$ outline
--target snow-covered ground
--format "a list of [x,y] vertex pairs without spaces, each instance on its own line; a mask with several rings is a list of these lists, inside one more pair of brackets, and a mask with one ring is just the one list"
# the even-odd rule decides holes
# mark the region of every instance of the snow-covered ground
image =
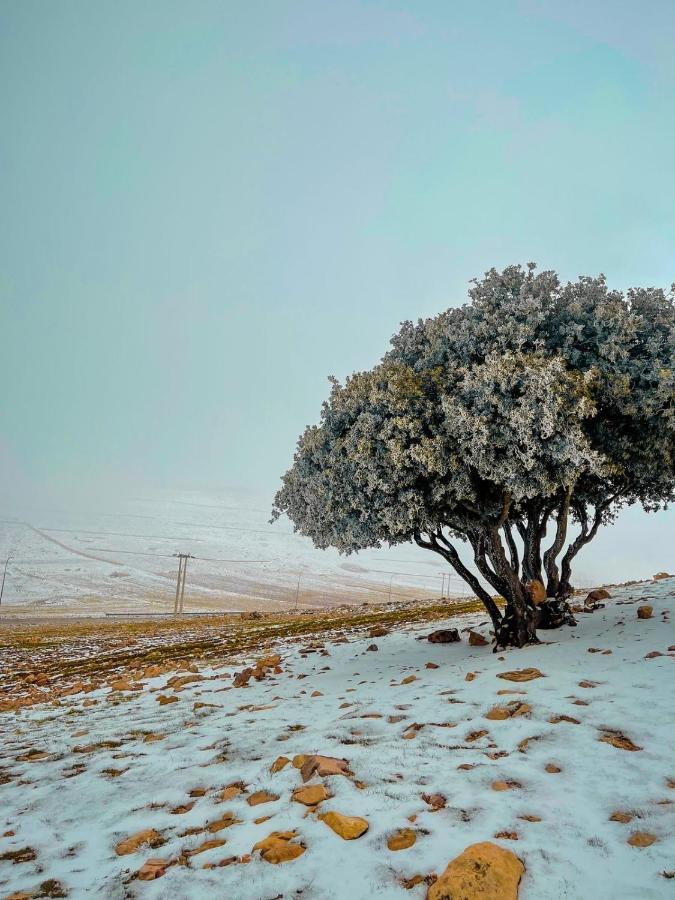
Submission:
[[[144,679],[144,690],[125,692],[98,691],[65,699],[59,706],[1,715],[0,895],[34,890],[47,879],[57,879],[72,897],[267,900],[300,896],[305,900],[425,897],[424,882],[406,891],[402,879],[439,872],[468,845],[489,839],[512,850],[525,864],[520,900],[644,900],[674,897],[675,881],[663,874],[675,871],[675,778],[673,692],[675,578],[618,589],[602,611],[579,616],[579,627],[542,634],[545,644],[495,656],[489,648],[458,644],[436,645],[420,639],[430,630],[417,625],[375,639],[359,634],[304,654],[307,644],[280,644],[282,672],[234,689],[230,676],[243,665],[201,669],[203,677],[174,692],[163,677]],[[276,758],[315,753],[346,759],[353,775],[313,776],[307,784],[324,784],[332,796],[313,811],[290,798],[303,779],[292,763],[272,774]],[[305,849],[298,858],[276,865],[265,862],[252,847],[273,832],[292,832]],[[330,810],[367,819],[368,831],[356,840],[342,840],[318,816]],[[118,843],[145,829],[155,829],[163,845],[118,856]],[[156,881],[140,881],[133,876],[149,857],[172,863]],[[411,828],[417,840],[407,850],[391,851],[386,840],[399,828]],[[522,683],[498,677],[526,667],[539,669],[543,676]],[[479,616],[447,621],[448,626],[487,628]],[[509,706],[521,714],[503,719],[485,717],[492,708]],[[278,798],[253,806],[247,801],[259,790]],[[225,842],[190,857],[185,853],[215,839]],[[639,619],[636,612],[641,604],[653,605],[653,618]],[[27,848],[28,861],[14,863],[6,854]],[[178,699],[162,706],[159,695]]]
[[271,499],[234,491],[152,491],[131,499],[98,500],[88,508],[25,507],[0,522],[0,566],[10,554],[2,607],[91,614],[114,611],[165,612],[173,608],[177,569],[176,552],[192,553],[196,558],[188,564],[185,599],[186,609],[246,610],[250,608],[283,609],[295,604],[297,593],[300,606],[369,602],[416,597],[439,597],[445,587],[445,595],[462,596],[468,591],[462,581],[449,573],[443,561],[412,546],[370,551],[346,559],[333,551],[316,551],[309,540],[293,533],[288,520],[269,524]]

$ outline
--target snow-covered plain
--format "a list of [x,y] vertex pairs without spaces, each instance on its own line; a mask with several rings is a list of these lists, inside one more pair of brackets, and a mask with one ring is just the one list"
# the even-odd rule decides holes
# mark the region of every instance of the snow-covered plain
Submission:
[[[406,891],[401,879],[442,872],[447,863],[473,842],[492,840],[513,850],[525,863],[520,900],[638,900],[674,897],[675,882],[661,873],[675,871],[675,718],[673,706],[675,578],[617,589],[605,609],[579,616],[579,627],[542,634],[545,644],[496,656],[486,647],[420,641],[430,627],[410,626],[376,639],[377,653],[366,650],[373,640],[362,633],[349,635],[348,644],[325,639],[326,654],[300,652],[306,644],[280,643],[283,672],[235,689],[230,677],[246,660],[201,670],[203,677],[174,694],[163,677],[148,680],[142,692],[98,692],[63,699],[59,705],[2,715],[0,834],[0,855],[29,847],[36,852],[33,862],[0,861],[0,895],[33,890],[46,879],[57,879],[74,897],[268,900],[301,896],[305,900],[424,897],[424,883]],[[273,774],[269,769],[278,756],[313,753],[346,758],[354,776],[313,777],[309,784],[323,781],[333,796],[318,808],[367,818],[369,830],[357,840],[345,841],[290,795],[303,781],[292,764]],[[252,852],[253,845],[274,831],[294,830],[307,850],[295,860],[273,866]],[[156,881],[142,882],[133,877],[147,858],[174,860],[214,837],[226,842],[173,865]],[[118,857],[117,843],[147,827],[157,829],[166,843]],[[415,830],[416,844],[399,852],[387,849],[387,836],[402,826]],[[530,711],[503,721],[485,718],[492,706],[526,702]],[[501,679],[499,673],[534,666],[545,676],[522,683]],[[640,749],[625,750],[599,739],[620,733]],[[223,788],[241,781],[245,790],[228,801],[218,802]],[[261,789],[279,798],[253,807],[246,799]],[[239,822],[217,831],[204,830],[228,812]],[[448,620],[447,626],[487,625],[476,615]],[[627,842],[638,831],[656,838],[650,846],[636,847]],[[445,807],[434,812],[421,795],[443,794]],[[639,604],[653,605],[653,618],[638,619]],[[609,820],[617,810],[633,817],[629,823]],[[177,702],[160,706],[159,694],[177,696]],[[152,744],[144,741],[146,734],[166,735]],[[493,790],[494,782],[506,782],[508,790]]]
[[288,520],[269,524],[271,499],[235,491],[182,491],[148,492],[136,497],[99,500],[66,510],[51,506],[27,506],[0,522],[0,562],[10,555],[2,608],[58,613],[167,612],[173,608],[177,569],[176,552],[192,553],[197,558],[189,562],[185,599],[187,610],[285,609],[295,604],[297,593],[300,606],[310,606],[383,601],[389,599],[440,597],[444,584],[446,595],[464,596],[467,589],[462,581],[449,573],[441,559],[411,546],[365,552],[347,559],[332,551],[317,551],[309,540],[294,533]]

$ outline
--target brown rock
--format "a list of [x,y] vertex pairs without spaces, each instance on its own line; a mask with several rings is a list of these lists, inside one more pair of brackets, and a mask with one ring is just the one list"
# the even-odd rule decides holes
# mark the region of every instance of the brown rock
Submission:
[[275,760],[270,769],[271,773],[275,773],[281,771],[284,767],[290,763],[290,759],[284,756],[280,756]]
[[240,821],[230,812],[226,812],[221,818],[210,823],[206,827],[210,833],[216,833],[234,825]]
[[519,883],[525,868],[522,862],[511,851],[489,842],[483,842],[470,846],[447,866],[446,870],[430,888],[427,893],[427,900],[517,900]]
[[545,676],[536,668],[525,668],[523,669],[510,671],[497,674],[498,678],[515,682],[524,682]]
[[545,766],[545,770],[547,773],[554,774],[560,773],[562,770],[560,767],[553,763],[549,763]]
[[120,679],[115,681],[110,684],[111,691],[118,692],[129,691],[133,690],[131,683],[125,679]]
[[368,830],[369,824],[366,819],[360,817],[344,815],[334,811],[330,811],[319,815],[319,819],[327,825],[337,834],[345,840],[351,840],[359,838]]
[[634,832],[627,841],[629,845],[640,848],[644,848],[650,846],[659,840],[655,835],[645,832]]
[[489,642],[484,636],[477,632],[471,630],[469,633],[469,644],[472,646],[487,646]]
[[491,786],[492,789],[497,792],[502,792],[514,789],[521,788],[521,784],[515,781],[509,781],[499,780],[492,783]]
[[292,795],[292,799],[307,806],[315,806],[325,800],[330,798],[331,795],[323,784],[308,785],[294,790]]
[[439,668],[439,665],[436,664],[432,662],[427,662],[425,666],[425,668],[430,670],[434,670]]
[[299,836],[295,830],[285,832],[273,832],[267,837],[254,845],[252,852],[259,850],[263,860],[272,864],[278,864],[296,859],[305,852],[305,846],[293,840]]
[[675,577],[675,576],[666,572],[659,572],[653,576],[653,580],[656,581]]
[[467,672],[465,676],[465,681],[468,682],[474,681],[477,676],[477,673],[473,672]]
[[170,860],[155,858],[149,858],[143,865],[136,874],[136,878],[143,881],[147,881],[154,880],[164,875],[167,869],[171,864]]
[[122,841],[116,845],[115,850],[117,855],[125,855],[136,852],[141,846],[149,846],[154,849],[165,843],[165,840],[160,833],[153,829],[145,829]]
[[628,737],[617,731],[608,731],[597,740],[607,743],[619,749],[632,752],[639,751],[644,749],[633,743]]
[[402,685],[406,685],[414,682],[417,678],[418,677],[413,674],[410,675],[402,679],[403,680],[399,683]]
[[415,832],[409,828],[402,828],[387,838],[387,846],[390,851],[398,851],[407,849],[414,845],[416,842],[417,837]]
[[503,830],[495,833],[494,837],[497,839],[515,840],[515,841],[519,840],[518,832],[513,831]]
[[600,602],[603,600],[612,598],[608,591],[603,588],[591,590],[584,601],[585,605],[589,605]]
[[458,631],[455,627],[450,629],[440,629],[435,631],[428,635],[428,642],[435,643],[441,644],[459,642],[461,639]]
[[379,649],[377,645],[373,643],[367,647],[367,651],[373,652],[377,652]]
[[262,790],[252,793],[247,799],[248,804],[253,807],[264,803],[273,802],[279,800],[279,796],[267,791]]
[[159,695],[156,698],[160,705],[166,705],[178,702],[179,698],[175,696]]
[[223,789],[219,797],[219,802],[227,801],[241,794],[245,788],[241,781],[227,786]]
[[623,824],[627,824],[631,822],[634,818],[634,814],[630,812],[624,811],[616,811],[610,815],[609,820],[610,821],[618,822]]
[[643,605],[637,608],[637,615],[639,619],[648,619],[653,617],[653,607],[650,605]]
[[525,715],[531,711],[531,707],[527,704],[520,701],[514,700],[504,706],[500,706],[494,707],[486,713],[485,718],[492,720],[504,720]]
[[527,583],[526,588],[531,603],[536,606],[544,602],[547,598],[546,590],[544,584],[538,579],[533,579]]
[[[324,777],[334,775],[339,775],[348,776],[352,774],[349,769],[347,760],[318,755],[314,755],[305,758],[301,766],[301,775],[304,782],[306,782],[315,774]],[[295,765],[295,758],[292,763]]]
[[439,793],[431,794],[423,793],[422,798],[429,806],[432,812],[435,812],[445,808],[447,801],[446,797]]
[[233,686],[236,688],[241,688],[247,686],[250,680],[254,673],[254,669],[248,667],[240,672],[235,674],[233,681]]

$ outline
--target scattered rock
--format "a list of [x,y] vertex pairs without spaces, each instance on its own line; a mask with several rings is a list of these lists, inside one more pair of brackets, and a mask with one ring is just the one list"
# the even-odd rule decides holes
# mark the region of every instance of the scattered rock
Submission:
[[272,864],[278,864],[296,859],[304,853],[306,848],[303,844],[295,841],[298,836],[297,831],[288,831],[284,832],[273,832],[267,837],[254,845],[252,852],[259,850],[263,860]]
[[527,704],[523,702],[514,700],[504,706],[495,706],[486,713],[485,718],[492,720],[503,720],[517,717],[525,715],[531,711],[531,707]]
[[432,643],[442,644],[449,643],[460,642],[461,639],[458,631],[455,627],[448,629],[440,629],[433,632],[428,635],[428,641]]
[[610,594],[604,587],[590,591],[584,602],[584,605],[592,605],[611,598]]
[[659,572],[653,576],[653,580],[656,581],[675,577],[675,576],[666,572]]
[[609,744],[619,749],[632,752],[643,750],[643,748],[637,745],[630,739],[619,731],[610,731],[608,729],[598,740]]
[[519,782],[513,781],[497,780],[499,781],[494,781],[491,785],[492,790],[500,792],[521,788],[522,786]]
[[367,647],[367,651],[373,652],[377,652],[379,649],[377,645],[373,643]]
[[659,840],[655,835],[645,832],[634,832],[627,841],[629,845],[640,848],[644,848],[650,846]]
[[310,785],[298,788],[292,792],[292,799],[307,806],[315,806],[332,796],[321,782],[320,784]]
[[482,842],[470,846],[449,864],[446,869],[429,889],[426,900],[487,900],[517,900],[519,883],[525,870],[523,863],[510,851],[490,842]]
[[[348,767],[348,760],[318,755],[311,755],[313,756],[304,757],[300,767],[301,774],[303,782],[307,782],[314,774],[324,777],[334,775],[350,776],[352,774]],[[295,757],[292,764],[295,766]]]
[[165,874],[166,870],[171,864],[170,860],[155,858],[149,858],[136,873],[136,878],[143,881],[147,881],[154,880],[161,877]]
[[389,634],[389,629],[381,625],[377,625],[370,628],[368,637],[372,638],[376,638],[383,637]]
[[469,644],[472,646],[487,646],[489,642],[484,636],[477,632],[470,630],[469,633]]
[[633,813],[625,811],[615,811],[609,816],[609,821],[618,822],[623,824],[627,824],[631,822],[635,816]]
[[361,837],[369,829],[369,824],[367,820],[361,817],[344,815],[335,811],[331,811],[319,815],[319,819],[327,825],[337,834],[345,840],[352,840]]
[[439,793],[429,794],[423,792],[422,798],[426,804],[430,807],[432,812],[438,811],[446,807],[447,800],[445,796]]
[[387,846],[390,851],[398,851],[410,848],[416,843],[417,837],[415,831],[409,828],[402,828],[387,838]]
[[643,605],[637,608],[637,617],[642,620],[649,619],[653,617],[653,607],[650,605]]
[[560,773],[562,770],[560,767],[553,763],[549,763],[545,765],[545,770],[547,773],[554,774]]
[[439,665],[432,662],[427,662],[425,666],[425,668],[430,670],[434,670],[439,668]]
[[247,799],[247,803],[253,807],[262,804],[279,800],[279,796],[270,792],[263,790],[252,793]]
[[287,765],[290,763],[290,759],[284,756],[280,756],[275,760],[270,769],[271,773],[276,773],[280,771]]
[[510,671],[497,674],[498,678],[514,682],[524,682],[545,676],[536,668],[522,668],[524,669]]
[[143,846],[148,846],[154,849],[164,844],[165,840],[159,832],[154,829],[145,829],[118,843],[115,848],[115,851],[118,856],[130,854],[135,852]]

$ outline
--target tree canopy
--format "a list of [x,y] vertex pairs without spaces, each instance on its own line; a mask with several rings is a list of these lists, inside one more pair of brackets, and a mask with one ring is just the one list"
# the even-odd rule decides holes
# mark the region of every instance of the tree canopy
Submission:
[[[636,288],[623,292],[609,290],[603,276],[562,284],[554,271],[540,272],[531,264],[490,271],[470,285],[469,302],[428,319],[403,323],[381,362],[369,371],[353,374],[343,385],[334,379],[318,425],[308,427],[299,439],[294,460],[274,501],[273,519],[284,513],[318,548],[335,547],[344,553],[412,541],[443,556],[484,602],[492,618],[499,646],[536,640],[536,629],[572,621],[565,600],[571,594],[571,561],[622,505],[638,502],[647,510],[659,509],[675,497],[675,310],[672,289]],[[468,542],[475,569],[465,566],[457,550],[456,541]],[[548,600],[537,607],[531,583],[545,580]],[[494,591],[507,601],[503,614],[493,601]],[[574,523],[576,535],[568,541],[569,522]]]

